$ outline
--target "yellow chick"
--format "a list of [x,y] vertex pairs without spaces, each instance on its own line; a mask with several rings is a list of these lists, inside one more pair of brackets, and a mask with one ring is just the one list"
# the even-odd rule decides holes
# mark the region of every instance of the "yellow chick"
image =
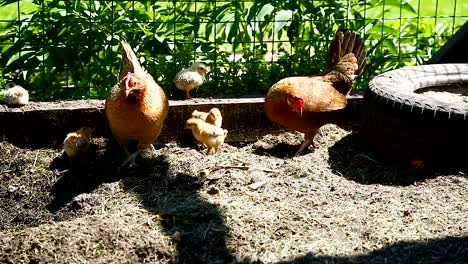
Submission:
[[184,90],[186,94],[186,98],[190,99],[191,97],[189,93],[193,89],[202,85],[205,79],[205,74],[209,72],[209,68],[205,64],[201,63],[195,63],[189,68],[184,69],[177,73],[173,81],[179,90]]
[[[192,118],[197,118],[202,120],[206,122],[206,120],[208,116],[208,112],[198,111],[199,110],[194,110],[192,113]],[[204,143],[200,142],[198,143],[200,143],[202,147],[206,148],[207,147]]]
[[89,149],[90,145],[91,135],[94,129],[87,127],[82,127],[77,131],[68,133],[63,143],[63,149],[66,154],[69,158],[71,162],[73,159],[82,157]]
[[192,117],[192,118],[188,119],[186,123],[185,129],[191,129],[194,136],[198,141],[207,146],[207,150],[206,154],[208,155],[211,151],[211,149],[214,149],[214,154],[220,153],[220,149],[222,144],[223,144],[228,132],[228,130],[217,127],[211,124],[207,123],[200,119]]
[[192,117],[195,118],[202,119],[200,120],[206,121],[207,115],[208,117],[208,112],[198,111],[199,110],[194,110],[192,113]]
[[25,105],[29,103],[29,95],[27,91],[22,87],[11,82],[10,82],[6,84],[6,86],[7,90],[4,96],[4,102],[9,106],[21,106]]
[[208,123],[220,128],[222,125],[222,116],[220,110],[217,108],[213,108],[208,112],[201,112],[203,111],[194,110],[192,113],[192,117],[201,119],[202,120]]
[[217,108],[212,108],[208,113],[206,120],[206,122],[214,125],[219,128],[221,128],[223,119],[220,110]]

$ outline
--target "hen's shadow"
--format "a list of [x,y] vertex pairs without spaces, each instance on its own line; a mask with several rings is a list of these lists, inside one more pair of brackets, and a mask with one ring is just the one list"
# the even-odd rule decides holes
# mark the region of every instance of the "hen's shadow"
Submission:
[[468,257],[468,237],[446,237],[438,239],[419,241],[400,241],[372,251],[366,254],[360,254],[349,256],[339,256],[317,255],[310,253],[292,260],[278,262],[278,264],[324,263],[349,264],[354,263],[467,263]]
[[113,147],[107,148],[99,153],[96,145],[92,144],[88,153],[88,158],[80,161],[70,166],[68,158],[63,154],[52,161],[49,167],[50,169],[62,174],[51,189],[51,192],[54,198],[47,207],[48,211],[55,212],[61,209],[75,197],[81,194],[91,192],[103,183],[116,181],[122,176],[117,173],[115,161],[120,159],[118,150]]
[[[270,148],[261,147],[257,147],[254,149],[254,153],[258,155],[264,155],[271,156],[284,159],[287,158],[291,158],[295,157],[296,152],[298,151],[301,145],[301,144],[294,145],[281,142]],[[313,147],[310,147],[306,149],[299,155],[302,156],[314,152],[309,149]]]
[[[174,173],[171,162],[167,156],[163,155],[152,157],[145,155],[139,156],[137,160],[138,165],[135,169],[123,170],[117,173],[116,167],[120,158],[116,158],[115,149],[110,148],[103,153],[97,155],[95,162],[91,163],[88,167],[84,166],[77,170],[68,170],[55,184],[52,191],[55,197],[49,206],[50,210],[58,210],[79,194],[92,191],[105,182],[121,181],[123,188],[139,197],[143,206],[151,212],[160,216],[160,220],[165,233],[172,237],[178,252],[177,260],[182,263],[228,263],[233,262],[233,257],[227,248],[226,241],[227,228],[225,226],[221,211],[217,206],[207,201],[198,193],[203,184],[203,179],[195,175],[191,175],[183,173]],[[63,165],[67,160],[60,156],[51,167]]]
[[398,154],[392,158],[383,156],[372,149],[361,132],[357,131],[344,137],[329,148],[329,163],[332,170],[337,174],[342,175],[346,178],[364,184],[372,184],[399,185],[403,186],[410,185],[416,182],[436,177],[440,175],[444,175],[459,174],[460,171],[468,171],[466,166],[461,164],[439,164],[426,162],[419,164],[412,164],[411,160],[407,159],[402,159]]
[[227,232],[220,209],[200,196],[199,192],[204,183],[201,177],[184,173],[172,173],[168,156],[159,156],[155,162],[148,161],[144,166],[139,166],[137,171],[121,180],[125,189],[138,195],[144,207],[155,214],[159,215],[164,232],[173,238],[178,252],[178,262],[183,263],[229,263],[233,261],[233,257],[227,248],[225,239]]

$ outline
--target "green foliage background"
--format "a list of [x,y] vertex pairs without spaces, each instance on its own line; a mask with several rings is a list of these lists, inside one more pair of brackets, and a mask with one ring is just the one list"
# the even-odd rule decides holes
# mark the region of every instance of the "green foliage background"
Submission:
[[175,74],[195,61],[204,61],[211,69],[206,83],[191,94],[200,97],[264,95],[272,84],[282,78],[290,76],[319,74],[324,69],[328,44],[336,30],[341,27],[348,27],[365,35],[369,61],[355,88],[363,89],[369,79],[379,73],[403,66],[421,64],[431,56],[467,20],[468,3],[458,3],[454,0],[448,1],[426,0],[406,1],[384,0],[314,1],[299,0],[277,1],[214,1],[98,1],[58,0],[44,1],[32,0],[24,1],[0,0],[0,83],[3,88],[6,81],[13,81],[30,90],[33,99],[40,100],[83,98],[105,98],[109,89],[115,84],[120,58],[119,44],[121,39],[126,39],[136,52],[142,64],[155,78],[171,98],[183,98],[183,93],[177,90],[172,82]]

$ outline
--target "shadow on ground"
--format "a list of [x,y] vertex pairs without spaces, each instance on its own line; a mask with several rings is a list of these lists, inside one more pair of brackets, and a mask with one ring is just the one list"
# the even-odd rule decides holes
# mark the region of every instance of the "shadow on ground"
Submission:
[[468,237],[446,237],[448,238],[437,239],[426,241],[404,242],[399,242],[373,251],[368,254],[352,256],[316,256],[312,254],[308,254],[302,257],[287,261],[277,263],[280,264],[320,263],[334,263],[338,264],[359,263],[423,263],[427,264],[440,263],[468,263]]
[[[259,147],[255,148],[254,153],[258,155],[266,155],[284,159],[287,158],[293,158],[295,154],[299,149],[301,145],[302,144],[296,144],[294,145],[282,142],[275,145],[274,147],[270,148]],[[306,149],[302,152],[300,156],[306,155],[312,152],[310,149],[311,147]]]
[[336,174],[341,175],[348,179],[365,184],[381,184],[406,186],[422,180],[433,178],[442,175],[466,175],[468,172],[468,167],[464,164],[456,164],[440,163],[425,161],[400,159],[398,155],[387,157],[378,154],[367,144],[363,135],[359,132],[355,132],[342,138],[335,144],[329,148],[329,163],[331,168]]
[[[194,175],[175,172],[164,154],[156,156],[152,155],[143,155],[137,159],[138,167],[131,169],[123,169],[118,173],[116,169],[123,158],[122,152],[116,149],[115,145],[111,144],[107,151],[96,156],[94,162],[81,166],[77,169],[67,171],[56,183],[52,189],[54,200],[50,203],[48,208],[52,211],[58,211],[79,194],[91,192],[99,187],[102,183],[120,181],[126,190],[136,194],[145,208],[159,217],[164,231],[174,242],[178,251],[177,262],[182,263],[232,263],[233,259],[226,246],[226,229],[220,209],[215,205],[208,202],[198,194],[198,190],[203,186],[203,181]],[[60,167],[64,160],[57,159],[52,166]]]
[[113,143],[104,142],[105,147],[99,146],[92,144],[89,153],[89,158],[85,160],[81,160],[70,166],[68,158],[63,154],[52,161],[48,168],[62,174],[52,187],[50,191],[53,197],[53,199],[46,208],[52,212],[56,212],[61,209],[70,202],[77,196],[84,193],[89,193],[93,191],[103,183],[108,183],[120,180],[122,175],[117,174],[117,161],[123,158],[121,150],[117,149]]
[[[196,176],[183,173],[172,175],[168,174],[169,167],[165,157],[160,157],[153,163],[143,167],[132,176],[124,178],[123,182],[126,188],[139,195],[143,205],[154,213],[159,215],[165,232],[177,243],[178,258],[177,262],[184,263],[227,263],[232,262],[233,258],[227,249],[225,239],[226,229],[220,209],[215,205],[208,202],[201,197],[197,191],[202,187],[203,183],[201,179]],[[149,172],[144,170],[154,167],[154,172]],[[155,176],[148,176],[152,173],[158,174]]]

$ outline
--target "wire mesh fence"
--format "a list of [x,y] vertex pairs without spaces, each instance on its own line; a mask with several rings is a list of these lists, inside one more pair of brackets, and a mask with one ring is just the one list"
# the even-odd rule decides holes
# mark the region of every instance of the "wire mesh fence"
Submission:
[[115,83],[120,59],[119,42],[126,39],[136,52],[142,64],[155,78],[171,98],[183,98],[183,93],[176,90],[172,80],[178,71],[198,61],[208,64],[211,70],[204,85],[191,93],[196,96],[232,96],[263,95],[273,83],[282,78],[290,76],[319,74],[324,70],[329,42],[338,28],[345,27],[357,31],[366,38],[366,45],[368,52],[368,63],[356,87],[363,89],[369,79],[381,72],[403,66],[421,64],[432,56],[468,19],[468,1],[415,0],[405,1],[383,0],[310,1],[304,0],[274,1],[229,1],[213,0],[183,1],[42,1],[30,0],[22,1],[2,0],[0,4],[0,85],[12,81],[23,86],[30,91],[33,99],[42,100],[78,98],[104,98]]

